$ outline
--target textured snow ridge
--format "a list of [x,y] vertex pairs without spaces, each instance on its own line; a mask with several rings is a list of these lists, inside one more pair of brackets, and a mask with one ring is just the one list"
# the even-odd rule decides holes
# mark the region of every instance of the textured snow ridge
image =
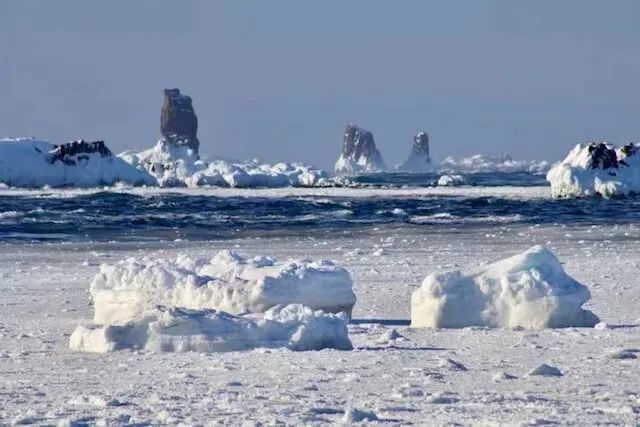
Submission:
[[193,310],[181,308],[160,306],[147,310],[131,321],[104,325],[79,325],[71,335],[69,345],[71,350],[98,353],[104,353],[126,349],[137,349],[155,352],[218,352],[241,351],[259,348],[286,348],[296,351],[321,350],[327,348],[350,351],[353,347],[348,337],[347,324],[348,319],[344,313],[338,315],[314,310],[300,305],[276,306],[268,311],[261,318],[247,315],[239,317],[213,310]]
[[31,138],[0,139],[0,182],[10,186],[23,187],[36,187],[91,186],[112,185],[119,182],[124,182],[136,185],[155,185],[155,179],[145,171],[139,170],[119,157],[106,153],[95,152],[79,153],[61,158],[57,154],[56,146],[47,142]]
[[90,290],[95,306],[94,322],[101,324],[127,321],[138,318],[141,314],[158,305],[176,306],[191,309],[213,309],[235,314],[264,312],[277,305],[302,304],[316,310],[335,313],[345,312],[350,316],[356,301],[349,272],[329,261],[291,260],[281,263],[269,257],[257,257],[247,259],[232,251],[220,251],[212,259],[197,259],[181,256],[174,260],[129,258],[112,265],[103,264],[91,283]]
[[469,157],[458,159],[450,157],[445,158],[438,169],[441,171],[464,173],[481,173],[500,172],[511,173],[518,172],[541,173],[546,172],[549,168],[548,162],[542,161],[513,160],[510,155],[489,155],[477,154]]
[[563,161],[553,166],[547,174],[546,179],[551,185],[552,196],[560,198],[597,196],[609,197],[622,196],[640,192],[640,156],[636,155],[638,147],[632,144],[619,147],[606,143],[592,143],[579,144],[574,147]]
[[199,159],[197,153],[192,150],[185,145],[177,146],[162,139],[153,148],[139,153],[125,152],[120,155],[124,160],[137,168],[146,172],[155,178],[158,186],[169,187],[181,186],[186,187],[213,186],[230,187],[275,187],[298,186],[313,186],[318,185],[328,180],[328,174],[323,170],[300,164],[277,163],[272,165],[260,163],[256,161],[246,162],[230,162],[219,160],[208,162]]
[[459,328],[471,326],[504,327],[519,327],[530,329],[573,327],[593,327],[599,320],[594,314],[580,307],[591,297],[587,288],[566,274],[556,256],[543,246],[535,246],[525,252],[497,262],[473,274],[465,275],[458,271],[429,275],[411,296],[411,327],[450,328]]

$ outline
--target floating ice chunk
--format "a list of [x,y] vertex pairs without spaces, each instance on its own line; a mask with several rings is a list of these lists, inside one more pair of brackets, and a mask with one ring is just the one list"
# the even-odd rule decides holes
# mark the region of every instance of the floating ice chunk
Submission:
[[437,184],[439,186],[458,186],[466,184],[466,179],[461,175],[451,175],[447,174],[439,177]]
[[605,197],[623,196],[632,193],[640,193],[640,156],[637,155],[638,148],[634,143],[619,147],[604,142],[577,144],[569,153],[565,159],[552,167],[547,174],[546,179],[550,183],[552,196],[557,197],[581,197],[599,195]]
[[195,259],[181,255],[175,260],[151,259],[147,258],[139,259],[130,258],[112,265],[103,264],[91,284],[90,290],[95,306],[94,323],[105,324],[133,320],[147,310],[158,305],[176,306],[192,309],[212,309],[234,314],[249,312],[263,312],[277,305],[302,304],[316,310],[331,312],[346,312],[349,316],[356,301],[349,272],[329,261],[291,260],[281,263],[269,257],[244,258],[234,251],[220,251],[212,259]]
[[478,272],[466,275],[458,271],[429,275],[412,295],[411,304],[411,327],[458,328],[470,326],[509,327],[522,327],[528,329],[537,329],[563,327],[593,327],[599,320],[594,314],[580,307],[590,298],[589,289],[566,274],[555,255],[543,246],[535,246],[525,252],[487,266]]
[[528,376],[557,376],[555,377],[563,376],[563,373],[557,368],[543,363],[527,373]]
[[249,350],[257,348],[277,348],[282,347],[297,351],[318,350],[329,348],[344,350],[352,350],[352,345],[348,337],[346,315],[326,313],[312,310],[300,305],[277,306],[267,311],[262,318],[248,315],[240,317],[213,310],[192,310],[159,306],[145,312],[136,319],[127,322],[102,325],[79,325],[71,336],[69,345],[72,350],[99,353],[104,353],[125,349],[142,349],[154,352],[224,352]]

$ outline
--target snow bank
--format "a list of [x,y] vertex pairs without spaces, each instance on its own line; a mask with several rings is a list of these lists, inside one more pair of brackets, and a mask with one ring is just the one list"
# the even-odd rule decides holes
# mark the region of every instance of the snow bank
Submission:
[[617,147],[606,142],[598,143],[592,143],[579,144],[574,147],[563,161],[553,166],[547,174],[546,179],[551,185],[552,197],[581,197],[599,195],[605,197],[621,196],[640,192],[640,156],[636,155],[639,148],[633,144]]
[[154,185],[155,181],[151,175],[134,167],[117,156],[113,156],[110,152],[80,152],[72,155],[64,156],[59,156],[59,147],[44,141],[31,138],[0,139],[0,182],[10,186],[27,187],[41,187],[46,185],[54,187],[69,186],[91,186],[112,185],[118,182],[124,182],[136,185]]
[[247,316],[239,317],[213,310],[192,310],[181,308],[159,306],[146,311],[132,321],[103,325],[79,325],[70,337],[70,349],[77,351],[103,353],[126,349],[141,349],[154,352],[221,352],[251,350],[257,348],[286,348],[296,351],[318,350],[329,348],[344,350],[352,350],[347,330],[347,318],[344,313],[339,315],[315,311],[301,305],[277,306],[267,311],[262,318]]
[[525,252],[492,264],[473,274],[465,275],[458,271],[428,275],[420,287],[411,295],[411,327],[456,328],[471,326],[506,327],[521,327],[529,329],[564,327],[593,327],[599,320],[594,314],[581,308],[582,304],[590,298],[590,290],[566,274],[555,255],[543,246],[535,246]]
[[477,154],[470,157],[459,159],[448,157],[442,162],[439,169],[445,171],[463,173],[472,173],[505,172],[510,173],[519,172],[541,173],[549,170],[549,164],[545,161],[534,161],[514,160],[508,155],[487,155]]
[[300,164],[277,163],[272,165],[260,163],[256,161],[244,162],[230,162],[219,160],[208,162],[199,159],[196,153],[186,146],[175,146],[161,139],[153,148],[139,153],[125,152],[120,155],[124,160],[137,168],[145,171],[154,177],[159,185],[164,187],[183,186],[189,187],[208,186],[237,187],[275,187],[298,186],[315,186],[328,179],[328,174],[323,170]]
[[329,261],[291,260],[281,263],[269,257],[258,257],[247,259],[232,251],[220,251],[212,259],[197,259],[181,256],[174,260],[129,258],[114,265],[103,264],[91,284],[90,291],[95,304],[94,322],[104,324],[131,320],[157,305],[177,306],[192,309],[213,309],[235,314],[250,312],[263,312],[277,305],[302,304],[313,309],[329,312],[345,312],[350,315],[356,300],[349,272]]

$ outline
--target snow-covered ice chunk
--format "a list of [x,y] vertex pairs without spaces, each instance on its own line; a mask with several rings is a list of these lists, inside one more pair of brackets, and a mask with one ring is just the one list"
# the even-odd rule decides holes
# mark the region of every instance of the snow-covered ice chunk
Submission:
[[555,377],[563,376],[563,373],[557,368],[544,363],[531,370],[526,374],[529,376],[557,376]]
[[193,310],[181,308],[158,306],[143,313],[134,320],[103,325],[79,325],[70,337],[69,345],[72,350],[99,353],[104,353],[125,349],[141,349],[154,352],[218,352],[241,351],[259,348],[286,348],[296,351],[318,350],[329,348],[344,350],[352,350],[352,345],[348,337],[346,315],[315,311],[301,305],[277,306],[269,310],[262,316],[251,315],[237,316],[214,310]]
[[638,147],[632,144],[619,147],[603,142],[597,143],[592,142],[576,145],[569,153],[565,159],[552,167],[547,174],[546,179],[550,183],[552,196],[557,197],[581,197],[599,195],[605,197],[623,196],[632,193],[640,193],[640,156],[637,155]]
[[581,307],[590,297],[589,290],[566,273],[555,255],[543,246],[535,246],[527,251],[487,266],[477,272],[466,275],[458,271],[429,275],[412,295],[411,304],[411,327],[458,328],[470,326],[509,327],[522,327],[528,329],[571,327],[593,327],[599,320],[595,315]]
[[437,182],[437,186],[456,186],[463,185],[467,182],[463,175],[449,174],[444,175],[440,176]]
[[105,324],[132,320],[150,308],[160,305],[183,307],[190,309],[212,309],[234,314],[250,312],[263,312],[277,305],[302,304],[316,310],[331,312],[345,312],[350,316],[356,301],[349,272],[330,261],[290,260],[286,262],[279,262],[269,257],[244,258],[234,251],[220,251],[211,259],[194,259],[183,255],[173,260],[141,258],[130,258],[112,265],[102,264],[89,289],[95,305],[94,323]]

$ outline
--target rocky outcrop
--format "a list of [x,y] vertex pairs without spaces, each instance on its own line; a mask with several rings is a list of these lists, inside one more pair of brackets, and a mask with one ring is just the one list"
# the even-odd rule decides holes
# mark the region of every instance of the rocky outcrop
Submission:
[[164,89],[164,102],[161,111],[161,132],[163,139],[170,145],[177,147],[185,146],[198,154],[199,142],[197,135],[198,121],[193,106],[191,97],[181,94],[179,89]]
[[387,169],[380,153],[376,147],[372,133],[353,124],[349,124],[346,127],[341,154],[335,165],[335,172],[338,174],[344,174],[381,171]]
[[54,145],[52,150],[49,152],[48,161],[51,165],[58,160],[68,165],[76,165],[79,160],[88,159],[89,155],[96,153],[103,157],[108,157],[112,156],[111,150],[105,145],[104,141],[85,142],[84,140],[79,140],[60,145]]
[[412,149],[408,158],[399,168],[401,170],[415,172],[425,172],[431,169],[431,161],[429,151],[429,138],[427,132],[418,132],[413,139]]

